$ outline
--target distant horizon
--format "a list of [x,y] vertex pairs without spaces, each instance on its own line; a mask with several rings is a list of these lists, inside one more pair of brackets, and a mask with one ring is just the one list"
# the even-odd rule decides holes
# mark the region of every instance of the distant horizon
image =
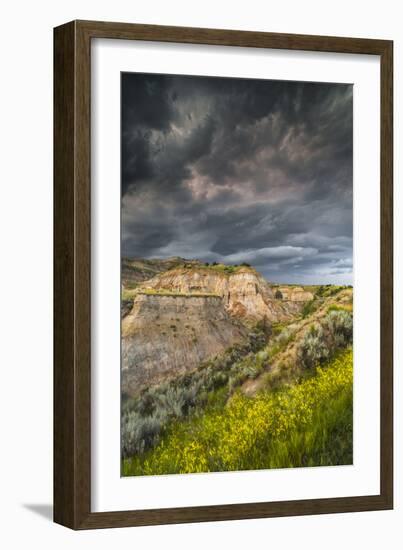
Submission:
[[[277,280],[269,279],[262,271],[252,264],[248,264],[246,265],[254,269],[259,273],[263,275],[266,280],[270,283],[277,284],[290,285],[294,285],[299,284],[303,286],[315,286],[322,285],[320,286],[333,285],[347,286],[354,287],[353,282],[349,283],[334,283],[327,281],[316,282],[308,283],[304,283],[297,279],[295,281],[285,280]],[[127,256],[122,254],[121,260],[147,260],[152,261],[176,259],[182,260],[185,262],[197,261],[204,264],[214,265],[214,262],[205,262],[198,258],[186,258],[179,256],[157,257],[150,257],[148,258],[136,256]],[[216,262],[216,264],[230,265],[234,266],[238,266],[242,267],[242,262],[238,264],[232,263],[233,264],[222,262]]]
[[324,284],[353,285],[353,173],[353,106],[352,85],[344,84],[259,80],[136,73],[122,73],[122,255],[129,257],[165,259],[174,256],[232,265],[244,262],[251,264],[268,280],[281,284]]

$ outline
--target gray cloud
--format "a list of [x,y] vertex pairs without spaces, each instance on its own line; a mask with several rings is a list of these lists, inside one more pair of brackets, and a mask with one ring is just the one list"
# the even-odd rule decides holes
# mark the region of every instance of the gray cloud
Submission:
[[165,257],[176,255],[208,261],[235,263],[248,261],[272,281],[309,283],[352,282],[352,85],[157,75],[123,73],[122,78],[122,255],[134,257]]

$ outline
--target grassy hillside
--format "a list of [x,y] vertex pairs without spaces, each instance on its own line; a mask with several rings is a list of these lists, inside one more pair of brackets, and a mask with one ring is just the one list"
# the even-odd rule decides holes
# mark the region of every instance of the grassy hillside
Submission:
[[298,384],[273,392],[262,392],[253,399],[237,392],[223,410],[212,410],[187,422],[175,422],[155,450],[141,457],[125,460],[123,466],[123,475],[181,473],[294,467],[345,464],[352,464],[352,350],[348,349],[340,353],[323,368],[318,368],[315,374],[304,379]]
[[337,288],[326,287],[326,295],[318,297],[310,307],[291,323],[270,325],[259,323],[249,335],[249,342],[241,346],[234,346],[222,356],[203,364],[196,370],[165,384],[146,390],[134,400],[127,400],[123,405],[122,425],[123,475],[138,475],[186,472],[346,464],[352,462],[352,290],[344,287]]

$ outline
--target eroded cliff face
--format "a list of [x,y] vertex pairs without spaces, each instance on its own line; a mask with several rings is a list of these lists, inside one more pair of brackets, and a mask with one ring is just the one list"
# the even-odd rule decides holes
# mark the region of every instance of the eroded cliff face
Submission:
[[135,298],[130,313],[122,320],[122,391],[128,395],[133,395],[146,386],[153,385],[195,369],[201,362],[221,353],[234,344],[243,341],[247,335],[247,330],[242,324],[229,315],[220,296],[189,296],[149,294],[138,294]]
[[[250,267],[208,266],[183,260],[184,264],[152,275],[150,279],[136,283],[136,287],[131,290],[129,298],[122,305],[122,391],[132,396],[146,386],[155,385],[195,369],[200,363],[222,353],[234,344],[247,339],[248,329],[262,319],[271,322],[287,321],[299,314],[305,301],[311,299],[312,295],[301,288],[281,287],[281,298],[275,297],[279,287],[274,289],[257,271]],[[141,275],[145,276],[147,270],[164,268],[154,260],[140,266],[130,265],[133,272],[141,267]],[[168,261],[168,265],[177,260],[173,258]]]
[[306,291],[301,287],[283,286],[285,287],[279,287],[279,291],[280,291],[282,295],[282,299],[295,302],[304,302],[312,300],[314,297],[312,293],[308,291]]
[[233,273],[227,273],[204,268],[180,269],[174,269],[160,274],[142,284],[142,287],[157,290],[167,290],[182,294],[203,293],[212,293],[221,297],[225,308],[232,316],[245,320],[257,321],[266,317],[270,321],[275,322],[287,320],[300,311],[301,304],[291,301],[275,299],[273,291],[265,279],[253,269],[245,267],[237,270]]

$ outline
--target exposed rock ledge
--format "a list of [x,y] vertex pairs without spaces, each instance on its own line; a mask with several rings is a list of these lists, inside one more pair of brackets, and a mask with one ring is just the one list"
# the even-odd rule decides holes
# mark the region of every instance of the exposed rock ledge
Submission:
[[206,268],[175,269],[159,274],[141,285],[145,288],[160,290],[166,289],[170,291],[184,294],[204,292],[211,293],[221,296],[224,306],[231,315],[241,319],[255,321],[265,318],[274,322],[288,320],[300,311],[302,305],[299,301],[275,299],[273,290],[264,278],[252,268],[240,268],[234,273],[225,273]]
[[132,396],[145,386],[159,383],[194,369],[202,362],[221,353],[233,344],[245,340],[248,330],[239,322],[228,314],[224,307],[222,298],[218,296],[190,296],[147,294],[138,294],[134,299],[133,306],[130,312],[122,321],[122,391]]

